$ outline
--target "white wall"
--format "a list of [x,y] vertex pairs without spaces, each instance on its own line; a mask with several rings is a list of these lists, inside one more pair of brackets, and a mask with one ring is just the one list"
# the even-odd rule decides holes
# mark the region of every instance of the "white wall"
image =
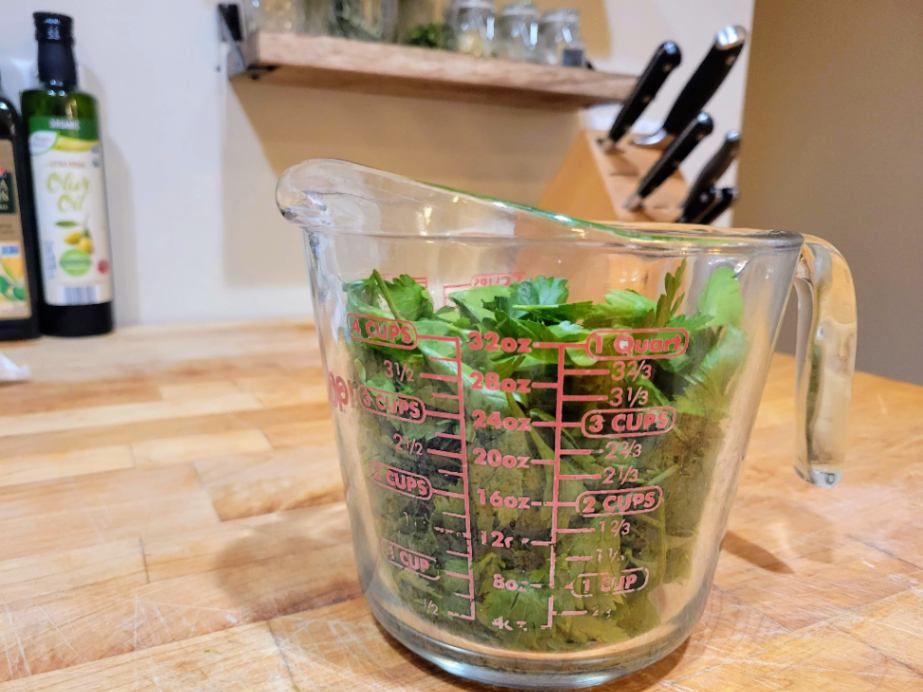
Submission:
[[[298,233],[279,217],[272,198],[275,181],[283,168],[310,156],[339,156],[438,182],[532,202],[555,170],[580,122],[577,115],[441,102],[378,97],[248,83],[229,84],[222,73],[223,49],[218,40],[213,0],[0,0],[0,66],[6,91],[14,94],[33,79],[35,50],[31,11],[57,10],[75,16],[76,49],[84,87],[99,97],[102,111],[116,285],[116,313],[119,324],[304,315],[310,307]],[[587,41],[599,66],[639,72],[658,43],[669,37],[681,43],[685,61],[646,116],[662,117],[721,25],[734,22],[750,27],[752,0],[722,0],[706,4],[672,0],[576,0],[584,18]],[[738,65],[709,108],[721,131],[740,124],[745,65]],[[715,137],[690,159],[689,173],[719,144]]]

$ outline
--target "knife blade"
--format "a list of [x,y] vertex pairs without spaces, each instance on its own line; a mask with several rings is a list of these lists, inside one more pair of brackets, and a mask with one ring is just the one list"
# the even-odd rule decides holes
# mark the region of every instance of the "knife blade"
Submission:
[[718,193],[717,198],[696,221],[696,223],[706,224],[710,224],[719,216],[732,206],[738,197],[738,192],[736,188],[732,187],[723,187]]
[[694,223],[718,198],[718,191],[713,185],[698,193],[694,198],[690,195],[687,199],[680,215],[676,220],[677,223]]
[[680,164],[703,138],[712,132],[714,126],[712,119],[707,113],[701,112],[693,119],[679,136],[675,138],[643,178],[635,191],[625,203],[625,208],[629,210],[638,210],[643,204],[643,200],[649,195],[674,172]]
[[740,133],[736,130],[730,130],[726,134],[722,143],[718,150],[702,169],[699,175],[689,189],[688,195],[684,205],[684,209],[704,192],[715,185],[738,155],[740,148]]
[[746,42],[747,32],[742,26],[725,26],[715,34],[713,43],[706,55],[675,101],[660,130],[648,135],[642,135],[635,138],[632,142],[638,146],[664,148],[675,138],[705,105],[717,90],[728,74],[735,63]]
[[607,135],[606,146],[607,151],[615,148],[618,142],[635,122],[657,93],[669,75],[681,62],[681,50],[674,41],[666,41],[660,45],[636,83],[633,90],[618,113]]

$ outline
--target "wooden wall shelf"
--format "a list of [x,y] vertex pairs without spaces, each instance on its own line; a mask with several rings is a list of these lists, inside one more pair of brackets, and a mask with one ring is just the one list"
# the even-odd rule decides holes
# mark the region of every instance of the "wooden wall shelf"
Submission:
[[388,44],[363,42],[333,37],[258,32],[247,37],[241,45],[242,55],[231,55],[228,74],[237,79],[247,76],[271,83],[402,96],[495,103],[543,109],[574,110],[587,106],[622,101],[634,86],[635,78],[628,75],[476,57],[446,51]]

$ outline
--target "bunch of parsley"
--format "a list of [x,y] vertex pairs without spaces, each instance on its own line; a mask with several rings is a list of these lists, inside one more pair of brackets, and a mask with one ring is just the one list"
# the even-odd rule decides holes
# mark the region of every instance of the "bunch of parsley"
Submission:
[[[411,321],[420,335],[456,336],[466,345],[472,331],[543,342],[583,342],[594,328],[684,327],[689,333],[689,347],[680,357],[652,360],[648,378],[635,373],[618,382],[611,373],[574,379],[571,392],[605,394],[615,385],[645,389],[647,406],[672,406],[676,411],[675,427],[666,435],[637,438],[631,457],[608,462],[606,439],[584,439],[576,428],[563,429],[562,447],[592,450],[592,454],[561,458],[561,474],[593,476],[608,466],[634,467],[637,477],[621,485],[602,485],[600,480],[560,482],[558,502],[573,502],[583,490],[660,486],[665,499],[655,511],[622,517],[585,517],[573,508],[558,508],[558,528],[594,528],[592,532],[558,534],[554,590],[549,587],[550,549],[531,544],[548,540],[552,522],[553,466],[535,465],[514,469],[473,464],[471,458],[473,448],[500,449],[504,454],[539,459],[553,458],[553,431],[535,427],[528,431],[473,427],[469,412],[476,408],[534,420],[555,420],[556,394],[552,388],[510,393],[473,387],[473,371],[548,383],[557,377],[557,349],[531,349],[527,353],[462,349],[465,408],[468,412],[467,439],[475,620],[454,619],[449,612],[467,613],[471,602],[456,595],[468,586],[444,573],[466,573],[467,560],[445,552],[466,553],[462,524],[442,511],[458,512],[458,502],[436,494],[428,502],[374,487],[370,491],[379,537],[439,560],[429,580],[413,572],[381,565],[397,598],[418,614],[454,632],[511,649],[559,651],[615,642],[647,632],[661,622],[652,594],[660,584],[684,580],[694,559],[693,548],[725,428],[732,384],[748,346],[741,324],[742,299],[738,280],[728,267],[714,269],[691,314],[680,314],[685,262],[664,280],[664,291],[656,301],[629,289],[609,292],[602,302],[568,302],[567,280],[541,276],[504,286],[487,286],[451,293],[448,305],[436,310],[428,291],[407,274],[386,281],[379,272],[345,285],[348,312]],[[458,420],[428,416],[423,423],[405,422],[360,410],[360,453],[364,460],[373,460],[428,477],[436,488],[462,493],[461,479],[438,471],[458,468],[458,462],[419,449],[459,450],[461,444],[436,433],[459,433]],[[418,377],[422,371],[456,375],[451,342],[420,339],[411,351],[352,339],[346,332],[353,379],[361,384],[420,397],[431,409],[437,392],[454,393],[454,382]],[[617,576],[635,567],[648,570],[644,588],[628,593],[602,593],[600,589],[565,588],[586,571]],[[478,501],[478,487],[543,503],[527,510],[491,506]],[[566,349],[567,367],[607,367],[580,349]],[[564,420],[580,420],[585,412],[608,404],[569,402],[564,408]],[[555,611],[585,611],[581,617],[555,617],[547,629],[548,601],[553,593]],[[395,444],[396,437],[423,443],[415,448]],[[522,587],[497,588],[497,575]],[[567,561],[567,556],[589,556],[593,561]],[[402,372],[418,373],[411,381]]]

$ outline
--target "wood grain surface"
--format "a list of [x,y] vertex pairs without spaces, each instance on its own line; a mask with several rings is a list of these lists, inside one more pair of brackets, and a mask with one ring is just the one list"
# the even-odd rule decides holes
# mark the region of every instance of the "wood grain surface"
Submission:
[[477,57],[460,53],[409,46],[289,33],[256,32],[247,39],[243,47],[249,70],[238,79],[253,77],[268,83],[352,91],[375,94],[485,103],[554,110],[576,110],[587,106],[621,101],[629,95],[636,81],[636,76],[585,69]]
[[642,208],[636,211],[628,211],[623,205],[637,189],[641,180],[664,153],[662,149],[640,147],[632,144],[633,133],[624,136],[616,149],[607,150],[606,131],[581,130],[574,137],[561,165],[540,198],[538,207],[578,218],[627,223],[673,223],[678,216],[689,189],[679,169],[674,172],[646,199]]
[[[0,387],[0,678],[3,690],[310,690],[473,689],[409,655],[375,625],[358,587],[315,333],[309,325],[278,323],[126,329],[108,337],[3,345],[6,355],[33,368],[33,382]],[[667,659],[607,688],[614,690],[923,689],[923,388],[862,374],[856,378],[850,433],[850,467],[844,484],[833,490],[814,489],[797,480],[791,469],[794,421],[792,360],[778,356],[773,364],[706,612],[689,640]]]

